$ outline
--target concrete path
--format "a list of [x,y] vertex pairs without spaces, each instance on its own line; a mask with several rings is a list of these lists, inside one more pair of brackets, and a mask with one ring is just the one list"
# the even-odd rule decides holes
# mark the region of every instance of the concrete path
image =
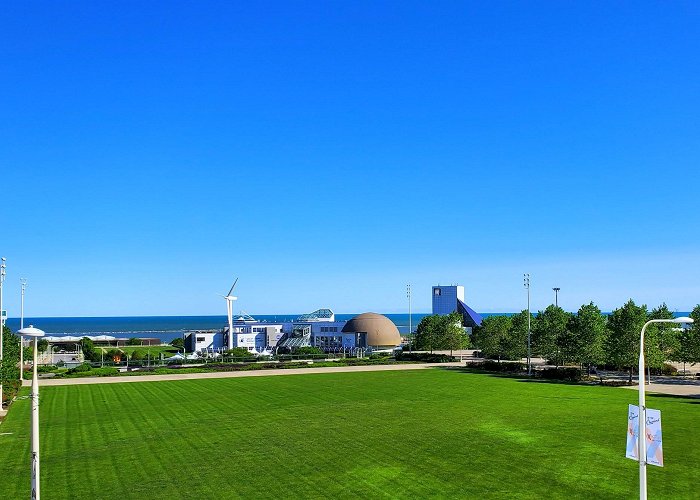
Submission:
[[[464,367],[464,362],[447,363],[429,364],[425,363],[386,365],[348,366],[308,368],[273,369],[244,371],[195,373],[154,375],[144,375],[101,377],[70,378],[64,379],[40,379],[40,387],[74,385],[126,383],[187,380],[270,376],[308,374],[357,372],[414,370],[438,367]],[[25,380],[23,386],[31,385],[31,381]]]
[[[229,378],[330,373],[361,372],[415,370],[439,367],[465,367],[465,362],[458,362],[434,364],[423,363],[386,365],[350,366],[307,368],[275,369],[244,371],[196,373],[153,375],[143,375],[54,379],[44,379],[40,380],[41,387],[54,386],[145,382]],[[700,380],[676,379],[662,379],[646,386],[646,392],[700,398]],[[23,380],[23,386],[31,386],[31,380]],[[635,390],[639,389],[635,386],[623,386],[624,389]]]
[[[700,380],[684,380],[666,380],[656,382],[646,385],[646,393],[656,393],[680,396],[700,398]],[[625,389],[638,390],[638,385],[632,386],[624,386]]]

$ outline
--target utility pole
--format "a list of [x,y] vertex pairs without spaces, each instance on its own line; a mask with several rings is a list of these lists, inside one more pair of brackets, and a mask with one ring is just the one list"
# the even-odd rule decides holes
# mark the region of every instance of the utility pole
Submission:
[[[21,300],[20,329],[23,329],[24,311],[24,303],[25,291],[27,283],[26,278],[20,278],[21,288]],[[23,344],[23,338],[24,337],[20,336],[20,381],[23,381],[24,369]]]
[[558,293],[560,290],[560,288],[558,287],[554,287],[553,290],[555,293],[555,307],[558,307]]
[[527,302],[528,324],[527,350],[527,359],[528,375],[531,375],[531,325],[530,302],[530,274],[525,272],[524,277],[524,286],[527,291]]
[[[0,267],[0,369],[3,365],[4,334],[4,329],[6,314],[3,308],[3,285],[6,275],[6,258],[2,256]],[[3,389],[2,380],[0,377],[0,410],[2,410],[3,396]]]

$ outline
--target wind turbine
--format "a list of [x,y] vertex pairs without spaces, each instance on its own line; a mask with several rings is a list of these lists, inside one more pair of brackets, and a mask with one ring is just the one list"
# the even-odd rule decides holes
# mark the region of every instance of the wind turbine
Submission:
[[233,296],[232,294],[239,278],[236,278],[231,288],[226,296],[221,296],[227,301],[227,313],[229,330],[228,339],[228,348],[229,350],[233,348],[233,320],[232,316],[233,312],[233,301],[237,300],[237,297]]

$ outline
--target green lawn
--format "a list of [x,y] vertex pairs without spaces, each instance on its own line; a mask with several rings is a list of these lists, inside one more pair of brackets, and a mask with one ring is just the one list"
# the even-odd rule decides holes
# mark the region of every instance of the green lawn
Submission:
[[[45,499],[295,497],[636,498],[638,463],[624,458],[627,404],[636,402],[636,392],[623,389],[525,382],[510,378],[437,369],[412,371],[298,375],[226,379],[54,387],[42,389],[42,494]],[[700,400],[650,396],[648,406],[662,410],[666,468],[649,467],[649,498],[700,498],[698,465],[700,461]],[[16,401],[0,430],[0,446],[0,499],[29,497],[29,401]]]
[[149,351],[152,356],[158,356],[162,351],[165,357],[169,357],[178,352],[182,352],[182,349],[179,350],[175,347],[167,345],[160,345],[158,346],[121,346],[117,348],[113,347],[97,347],[95,348],[98,353],[102,350],[106,353],[111,350],[116,349],[130,354],[136,351],[140,352],[145,356]]

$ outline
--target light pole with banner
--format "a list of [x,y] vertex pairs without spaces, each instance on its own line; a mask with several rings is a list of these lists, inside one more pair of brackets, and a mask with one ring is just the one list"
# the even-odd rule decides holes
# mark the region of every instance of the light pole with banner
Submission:
[[[6,258],[2,257],[0,261],[0,367],[4,366],[3,365],[4,333],[4,329],[6,314],[6,312],[3,308],[3,285],[6,275]],[[0,379],[0,412],[3,408],[3,390],[2,379]]]
[[38,372],[37,368],[38,362],[38,339],[45,335],[43,331],[31,325],[27,328],[20,329],[18,332],[21,336],[25,336],[33,338],[33,369],[31,402],[31,457],[32,461],[31,478],[32,492],[31,496],[32,500],[40,500],[40,468],[39,445],[39,395]]
[[640,349],[638,370],[639,378],[639,404],[638,427],[638,434],[637,438],[638,442],[639,476],[640,500],[647,500],[647,491],[646,468],[647,464],[646,447],[646,418],[645,391],[644,380],[645,376],[644,371],[645,366],[644,347],[644,338],[646,327],[653,323],[681,323],[688,324],[693,323],[694,319],[687,317],[681,317],[670,319],[655,319],[647,321],[642,328],[640,336]]

